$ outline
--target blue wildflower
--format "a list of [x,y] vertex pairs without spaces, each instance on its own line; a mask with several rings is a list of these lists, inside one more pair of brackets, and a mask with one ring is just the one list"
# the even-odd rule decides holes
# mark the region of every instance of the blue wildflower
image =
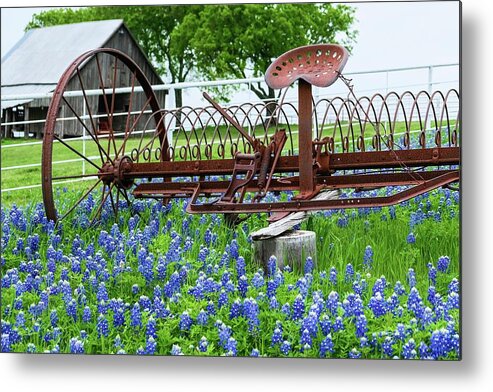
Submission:
[[204,336],[203,335],[199,342],[198,347],[199,351],[202,352],[206,352],[208,348],[208,342],[206,337]]
[[186,311],[184,311],[180,316],[180,318],[179,327],[181,331],[189,331],[193,323],[193,321],[188,312]]
[[348,282],[352,282],[354,278],[354,270],[353,266],[349,263],[346,265],[345,274],[345,281]]
[[437,270],[443,273],[447,272],[448,269],[450,264],[450,258],[447,256],[441,256],[438,261],[437,264]]
[[334,351],[334,343],[333,343],[331,334],[327,334],[325,338],[321,341],[319,355],[321,358],[325,358],[328,352],[329,353],[333,353]]
[[107,337],[109,333],[109,326],[108,322],[104,316],[105,315],[100,314],[97,321],[96,328],[98,333],[98,337],[104,336]]
[[372,268],[373,262],[373,250],[371,246],[369,244],[365,249],[364,253],[363,262],[364,267],[368,270]]

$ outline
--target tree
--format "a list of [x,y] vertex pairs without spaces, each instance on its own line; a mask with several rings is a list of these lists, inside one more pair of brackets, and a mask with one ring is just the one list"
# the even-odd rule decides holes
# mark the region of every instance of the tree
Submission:
[[[110,19],[122,19],[153,63],[160,74],[167,75],[171,83],[182,82],[190,79],[191,75],[200,74],[202,78],[214,79],[221,78],[243,78],[262,75],[273,60],[286,51],[298,46],[325,42],[345,44],[349,49],[357,33],[350,30],[354,19],[354,10],[347,5],[317,4],[256,4],[222,5],[122,6],[98,6],[76,9],[64,8],[47,11],[34,15],[26,30],[34,28],[70,23]],[[264,89],[260,83],[250,87],[261,99],[274,99],[275,95],[272,89]],[[175,91],[176,107],[182,106],[182,95],[179,89]]]
[[[350,50],[357,33],[351,27],[354,21],[354,10],[346,5],[326,4],[260,4],[218,5],[204,8],[200,15],[200,22],[191,43],[196,53],[198,71],[209,79],[224,78],[242,78],[263,76],[271,62],[289,49],[309,44],[326,43],[340,43]],[[263,87],[261,83],[249,86],[260,99],[271,100],[275,99],[275,93],[272,89]]]

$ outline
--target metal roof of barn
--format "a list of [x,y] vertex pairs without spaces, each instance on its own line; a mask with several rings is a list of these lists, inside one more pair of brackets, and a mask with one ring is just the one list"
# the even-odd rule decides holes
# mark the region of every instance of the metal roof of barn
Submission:
[[[53,91],[60,77],[70,63],[82,53],[89,50],[102,47],[123,24],[123,20],[103,20],[105,21],[86,22],[48,27],[29,30],[23,37],[1,60],[1,95],[11,95],[29,92],[41,93]],[[18,105],[19,101],[3,101],[1,105],[2,109]]]

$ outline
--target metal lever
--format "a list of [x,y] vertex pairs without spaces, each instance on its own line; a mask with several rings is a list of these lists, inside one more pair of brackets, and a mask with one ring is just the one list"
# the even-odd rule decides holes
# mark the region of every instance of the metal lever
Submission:
[[236,120],[232,117],[216,102],[205,92],[202,93],[204,97],[214,108],[220,112],[222,116],[242,134],[250,143],[254,148],[255,144],[255,141]]

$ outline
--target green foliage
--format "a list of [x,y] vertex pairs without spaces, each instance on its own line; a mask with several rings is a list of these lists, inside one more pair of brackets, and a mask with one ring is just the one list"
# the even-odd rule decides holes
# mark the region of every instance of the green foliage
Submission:
[[[123,19],[126,25],[155,65],[159,73],[167,75],[172,83],[189,80],[192,74],[199,74],[204,78],[239,78],[262,75],[273,60],[287,50],[303,45],[327,42],[344,44],[349,50],[356,37],[356,31],[352,30],[354,19],[354,10],[346,5],[318,4],[242,4],[238,5],[206,5],[138,6],[99,6],[75,9],[61,8],[35,14],[25,30],[62,24],[112,19]],[[252,90],[262,99],[274,97],[274,90],[266,91],[260,86],[251,85]],[[177,96],[177,106],[182,106],[180,92]],[[230,92],[225,90],[220,92],[224,96]]]
[[[350,49],[357,32],[351,29],[354,18],[354,10],[346,5],[318,4],[244,4],[235,6],[225,5],[205,8],[201,15],[201,21],[192,43],[197,53],[197,66],[201,73],[212,79],[219,78],[243,78],[262,75],[273,60],[289,49],[309,44],[326,43],[340,43]],[[274,90],[264,90],[260,84],[251,88],[261,99],[274,98]]]

